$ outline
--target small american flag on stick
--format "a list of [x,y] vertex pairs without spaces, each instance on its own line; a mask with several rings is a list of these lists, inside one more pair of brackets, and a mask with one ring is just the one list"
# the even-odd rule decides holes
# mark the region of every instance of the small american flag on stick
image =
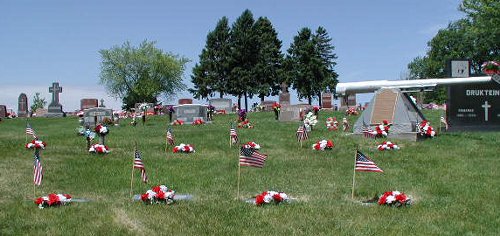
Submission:
[[230,132],[231,143],[234,144],[238,143],[239,140],[238,135],[236,129],[233,125],[231,125]]
[[378,167],[370,158],[366,156],[362,153],[358,151],[357,150],[356,158],[355,171],[375,172],[383,172],[383,170]]
[[240,152],[239,166],[247,166],[261,168],[263,167],[265,162],[267,158],[267,155],[259,153],[252,148],[247,148],[241,147]]
[[34,139],[35,137],[36,139],[36,134],[34,129],[33,129],[29,123],[27,123],[26,129],[25,133],[28,135],[32,135]]
[[40,186],[42,181],[43,175],[43,168],[41,164],[41,161],[39,156],[35,155],[34,158],[34,184],[39,186],[39,184]]
[[141,157],[141,154],[136,148],[135,152],[135,156],[133,166],[133,168],[140,169],[141,171],[141,178],[144,183],[147,183],[148,179],[147,175],[146,174],[145,168]]
[[175,146],[175,142],[173,133],[171,128],[170,127],[167,129],[166,140],[167,138],[167,143],[172,146]]
[[308,139],[308,134],[304,125],[300,125],[302,126],[299,126],[297,132],[296,131],[297,141],[300,142],[301,142]]

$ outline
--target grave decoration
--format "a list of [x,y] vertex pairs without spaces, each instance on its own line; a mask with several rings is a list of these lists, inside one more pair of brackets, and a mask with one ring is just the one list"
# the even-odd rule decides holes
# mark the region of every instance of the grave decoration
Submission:
[[105,126],[101,124],[100,124],[95,127],[95,131],[99,136],[99,143],[103,145],[105,145],[105,136],[109,133],[109,129]]
[[158,185],[160,186],[156,186],[152,187],[152,189],[147,191],[146,193],[141,195],[141,200],[146,204],[158,204],[163,203],[168,205],[174,203],[175,191],[171,189],[170,189],[165,185]]
[[426,137],[433,138],[436,134],[436,133],[433,128],[427,120],[424,120],[420,123],[419,123],[417,127],[419,132],[421,136]]
[[44,196],[36,199],[34,202],[41,209],[48,207],[52,207],[68,205],[70,204],[72,199],[71,195],[67,194],[57,194],[53,193],[46,196]]
[[169,122],[172,123],[172,116],[175,112],[174,107],[172,106],[168,106],[168,110]]
[[255,150],[259,150],[261,147],[260,145],[252,141],[250,141],[243,145],[244,148],[251,148]]
[[326,150],[331,150],[334,146],[334,144],[332,140],[319,140],[321,141],[317,141],[316,143],[312,145],[312,149],[315,150],[323,151]]
[[26,148],[29,149],[35,149],[35,151],[42,149],[46,149],[44,148],[48,145],[46,143],[40,140],[36,139],[33,140],[25,145]]
[[236,127],[241,128],[247,128],[249,129],[254,128],[254,127],[251,122],[247,119],[244,120],[237,124],[239,125]]
[[389,141],[384,141],[384,142],[378,145],[377,148],[377,149],[381,151],[388,150],[398,150],[400,149],[398,145]]
[[321,108],[320,106],[313,106],[312,110],[313,110],[315,116],[318,116],[319,112]]
[[386,120],[383,120],[383,123],[376,126],[375,129],[376,130],[371,129],[367,129],[363,130],[365,137],[376,138],[387,137],[389,133],[392,123],[390,123]]
[[484,73],[488,75],[499,74],[500,74],[500,63],[499,63],[495,61],[487,61],[489,62],[484,62],[481,67]]
[[317,116],[312,113],[314,112],[308,112],[304,118],[304,121],[303,121],[306,128],[307,132],[310,132],[315,125],[316,125],[318,121],[317,120]]
[[247,111],[244,109],[239,109],[238,111],[239,121],[241,122],[246,120],[247,118]]
[[347,112],[345,112],[347,116],[352,116],[350,115],[357,116],[359,114],[355,107],[350,107],[345,111]]
[[181,143],[180,145],[174,147],[173,152],[174,153],[194,153],[195,151],[194,147],[192,145],[188,144]]
[[281,110],[281,105],[277,102],[275,102],[272,107],[274,111],[275,115],[275,119],[277,120],[279,119],[279,115]]
[[84,132],[83,130],[83,135],[85,138],[87,142],[87,149],[90,149],[91,147],[91,143],[95,137],[96,133],[91,131],[88,127]]
[[289,198],[287,194],[283,192],[270,191],[266,191],[255,197],[255,205],[260,206],[273,203],[278,204],[289,201]]
[[176,121],[172,122],[172,125],[183,125],[184,123],[184,121],[182,120],[174,120]]
[[334,130],[332,131],[338,130],[338,122],[336,118],[337,117],[328,117],[326,121],[326,126],[329,131],[330,131]]
[[191,124],[196,126],[197,125],[202,125],[206,123],[201,119],[196,119],[192,122],[193,123]]
[[211,105],[208,105],[207,108],[207,120],[211,121],[213,120],[213,116],[215,112],[215,106]]
[[91,153],[102,154],[106,154],[110,152],[109,147],[101,144],[95,144],[91,146],[90,145],[89,152]]
[[386,192],[379,198],[378,203],[380,205],[385,205],[393,207],[410,206],[412,202],[410,198],[405,194],[403,192],[395,191],[389,191],[387,192]]
[[139,110],[142,111],[143,115],[142,113],[142,121],[143,125],[144,125],[146,121],[147,111],[150,107],[151,108],[149,103],[141,103],[138,107]]
[[342,122],[344,123],[342,123],[343,127],[343,132],[348,132],[350,127],[350,125],[347,119],[347,118],[344,117]]

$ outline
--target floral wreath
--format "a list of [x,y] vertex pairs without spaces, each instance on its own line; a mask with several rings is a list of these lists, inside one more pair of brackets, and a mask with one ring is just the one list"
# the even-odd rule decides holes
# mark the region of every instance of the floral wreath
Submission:
[[100,144],[94,144],[90,147],[89,151],[90,153],[105,154],[109,153],[110,151],[108,146]]
[[499,63],[495,61],[487,61],[489,62],[484,62],[481,66],[482,69],[484,73],[489,75],[498,74],[500,73],[500,63]]
[[326,121],[326,126],[329,131],[336,130],[338,130],[338,122],[336,118],[337,117],[328,117]]
[[184,123],[184,121],[183,120],[179,120],[177,119],[173,121],[172,124],[173,125],[183,125]]
[[250,128],[248,129],[254,128],[254,127],[248,119],[246,119],[244,120],[237,124],[239,125],[236,127],[241,128]]
[[311,128],[309,127],[312,127],[316,125],[318,121],[317,122],[317,117],[312,113],[314,112],[308,112],[305,117],[304,120],[304,124],[308,130],[309,129]]
[[334,147],[334,144],[332,140],[319,140],[321,141],[317,141],[314,145],[313,143],[312,148],[314,150],[318,150],[323,151],[327,149],[330,150]]
[[173,148],[173,153],[177,153],[181,152],[186,153],[194,153],[195,151],[194,147],[193,146],[189,144],[185,144],[181,143]]
[[175,191],[171,189],[164,185],[158,185],[160,186],[156,186],[152,187],[152,189],[147,191],[146,193],[141,195],[141,200],[146,204],[151,204],[156,203],[154,204],[164,203],[168,205],[174,203]]
[[243,145],[244,148],[251,148],[255,150],[259,150],[261,148],[260,145],[254,142],[250,141]]
[[388,150],[398,150],[400,149],[398,145],[389,141],[384,141],[384,142],[378,145],[377,148],[377,149],[381,151]]
[[199,118],[195,120],[192,122],[192,125],[201,125],[205,123],[202,119]]
[[423,120],[419,125],[418,123],[418,129],[421,135],[425,137],[429,137],[431,138],[435,136],[436,134],[436,133],[433,128],[427,120]]
[[270,191],[266,191],[258,195],[257,195],[255,199],[255,203],[257,206],[261,206],[265,204],[276,203],[274,204],[279,204],[283,202],[288,202],[289,200],[289,198],[287,194],[283,192]]
[[385,205],[394,207],[409,206],[412,204],[411,200],[407,195],[402,192],[396,191],[389,191],[387,192],[386,192],[379,198],[378,203],[380,205]]
[[24,146],[29,149],[46,149],[44,148],[48,145],[46,143],[40,140],[36,139],[34,140],[33,140],[29,143],[28,143]]
[[46,207],[57,206],[61,206],[70,204],[72,199],[71,195],[67,194],[57,194],[53,193],[46,196],[45,196],[35,199],[34,203],[41,209],[45,208]]
[[109,129],[105,126],[100,124],[95,127],[95,132],[100,135],[103,136],[107,135],[109,133]]

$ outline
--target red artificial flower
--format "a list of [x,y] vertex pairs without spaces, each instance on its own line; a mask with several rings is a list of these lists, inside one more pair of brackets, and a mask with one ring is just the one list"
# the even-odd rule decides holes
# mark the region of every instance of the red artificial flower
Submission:
[[259,206],[263,204],[264,202],[264,198],[265,194],[262,194],[257,196],[255,201],[257,206]]
[[274,196],[273,194],[273,199],[278,203],[284,200],[283,199],[280,195],[281,194],[275,194]]
[[67,194],[63,194],[67,199],[71,199],[73,197],[71,195]]
[[152,188],[152,192],[153,191],[157,193],[159,193],[161,190],[160,186],[155,186]]
[[327,140],[327,148],[333,148],[334,146],[334,144],[332,140]]
[[39,197],[41,198],[37,198],[34,202],[35,202],[35,204],[39,205],[43,203],[43,198]]
[[405,203],[407,199],[407,196],[403,193],[400,194],[396,196],[396,200],[400,202],[401,203]]
[[55,194],[49,194],[48,196],[49,200],[48,205],[51,206],[59,203],[59,201],[60,201],[58,196]]
[[378,150],[383,151],[384,149],[383,145],[379,145]]
[[189,152],[190,151],[190,147],[186,145],[185,147],[184,145],[184,150],[185,152]]
[[321,148],[319,143],[320,142],[316,143],[314,147],[316,151],[317,150],[321,150],[319,149]]
[[165,200],[165,192],[161,191],[160,191],[158,192],[157,193],[156,198],[161,200]]
[[141,200],[143,201],[147,201],[148,200],[148,196],[150,196],[146,193],[141,195]]
[[173,152],[176,153],[180,150],[179,149],[176,145],[176,147],[174,147]]
[[379,199],[378,204],[381,205],[385,204],[387,196],[385,194]]

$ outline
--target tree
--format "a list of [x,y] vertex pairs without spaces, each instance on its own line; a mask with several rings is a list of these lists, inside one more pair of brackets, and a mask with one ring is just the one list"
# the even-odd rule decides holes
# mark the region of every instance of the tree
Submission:
[[185,66],[188,60],[182,57],[168,53],[164,53],[162,50],[155,47],[155,42],[149,42],[145,40],[137,48],[130,45],[128,41],[121,46],[115,46],[110,49],[104,49],[99,51],[102,57],[100,81],[111,95],[122,99],[124,104],[122,108],[127,109],[134,107],[135,103],[144,102],[156,103],[159,96],[170,97],[183,90],[185,86],[182,82],[182,76]]
[[277,33],[273,27],[269,19],[265,17],[259,17],[255,23],[254,30],[255,34],[259,36],[257,40],[258,42],[258,51],[257,58],[253,73],[255,77],[256,84],[252,93],[258,94],[259,97],[263,103],[265,97],[271,95],[276,95],[279,93],[280,85],[282,81],[282,71],[283,55],[281,51],[282,42],[278,39]]
[[38,92],[36,92],[32,100],[32,105],[30,107],[31,112],[35,112],[36,110],[40,108],[44,108],[44,107],[47,103],[47,101],[43,98],[40,97],[40,93]]
[[228,88],[227,84],[230,70],[228,60],[231,52],[230,43],[230,30],[227,17],[223,17],[218,22],[216,28],[207,35],[206,45],[201,54],[199,63],[195,65],[191,79],[195,89],[188,89],[196,98],[206,98],[213,95],[215,91],[218,92],[221,99],[227,92]]
[[335,59],[337,59],[337,55],[333,52],[335,48],[331,43],[332,40],[329,36],[325,28],[320,26],[316,31],[312,39],[316,49],[317,55],[321,60],[321,64],[316,79],[319,92],[318,91],[319,104],[321,107],[321,94],[325,89],[332,90],[336,87],[338,75],[334,70],[334,66],[336,65]]

